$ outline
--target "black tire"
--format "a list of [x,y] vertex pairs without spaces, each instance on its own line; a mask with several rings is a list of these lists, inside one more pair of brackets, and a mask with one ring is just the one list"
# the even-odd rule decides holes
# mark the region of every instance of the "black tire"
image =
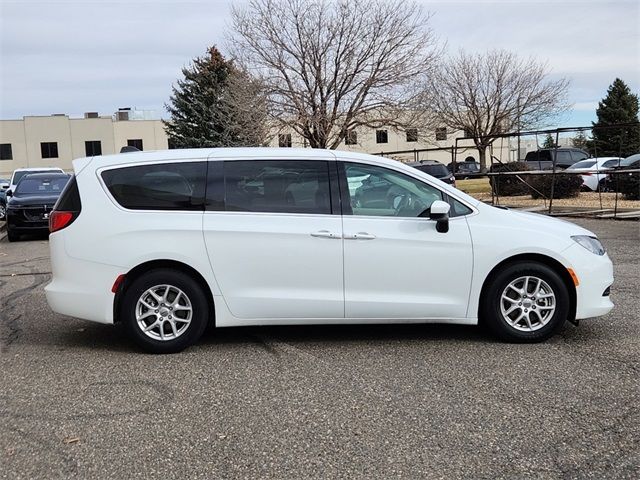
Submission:
[[[489,280],[489,285],[485,288],[480,307],[480,317],[482,322],[499,338],[504,341],[518,343],[533,343],[543,341],[554,335],[567,319],[569,313],[570,301],[568,290],[566,285],[560,276],[551,268],[543,264],[534,262],[520,262],[507,266]],[[503,293],[511,283],[523,277],[534,277],[545,282],[555,296],[555,311],[549,316],[544,325],[537,314],[530,313],[535,330],[531,331],[523,331],[508,323],[501,310],[501,305],[513,305],[517,308],[511,315],[517,319],[519,314],[524,314],[524,308],[519,307],[517,303],[505,302],[502,298]],[[528,303],[539,305],[531,300],[531,296],[527,296]],[[526,320],[522,320],[522,327],[525,328]],[[536,309],[536,305],[526,310]],[[529,289],[534,290],[535,284]],[[520,294],[514,293],[515,298]],[[546,302],[546,300],[539,300],[539,302]]]
[[19,240],[19,234],[12,229],[8,226],[7,227],[7,238],[9,242],[14,242],[18,240]]
[[[200,338],[209,322],[210,307],[207,297],[199,283],[181,271],[163,268],[149,271],[136,279],[127,287],[121,304],[120,317],[131,338],[141,347],[148,352],[162,354],[179,352],[192,345]],[[136,311],[139,299],[150,289],[160,285],[170,285],[182,291],[189,301],[192,311],[191,321],[176,338],[165,340],[155,339],[143,332],[136,318]],[[170,324],[165,329],[166,318],[172,317],[163,317],[162,327],[157,327],[153,329],[151,334],[160,334],[159,328],[171,335]],[[147,310],[150,314],[149,323],[161,317]],[[171,315],[165,308],[164,315]]]

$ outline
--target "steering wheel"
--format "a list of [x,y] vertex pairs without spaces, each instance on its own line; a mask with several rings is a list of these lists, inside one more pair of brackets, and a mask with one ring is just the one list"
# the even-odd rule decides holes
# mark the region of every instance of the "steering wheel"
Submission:
[[425,210],[426,206],[420,198],[415,196],[410,193],[405,193],[399,195],[394,198],[393,203],[395,212],[395,216],[417,216],[417,212],[421,212]]

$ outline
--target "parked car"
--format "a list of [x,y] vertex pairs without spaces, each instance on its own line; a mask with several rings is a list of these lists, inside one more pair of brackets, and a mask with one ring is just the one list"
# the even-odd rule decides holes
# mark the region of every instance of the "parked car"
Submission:
[[609,176],[607,171],[616,167],[623,159],[619,157],[600,157],[598,158],[592,158],[580,161],[566,169],[568,171],[580,174],[583,181],[583,188],[593,191],[598,191],[599,189],[603,191],[607,190],[607,180]]
[[458,178],[466,179],[470,176],[476,175],[480,173],[480,164],[474,160],[470,161],[466,160],[462,162],[452,162],[447,165],[448,171],[454,174]]
[[455,186],[455,176],[441,163],[437,161],[431,160],[424,160],[419,162],[409,163],[408,165],[432,176],[444,182]]
[[27,174],[21,177],[14,191],[8,190],[7,194],[9,198],[6,207],[7,237],[10,242],[17,240],[22,233],[29,233],[48,232],[49,217],[58,198],[70,178],[67,174],[55,172],[48,173],[39,173]]
[[0,221],[6,220],[6,192],[9,187],[9,179],[0,179]]
[[[612,264],[597,236],[575,224],[540,215],[489,206],[417,169],[389,159],[357,153],[311,149],[238,148],[234,149],[192,149],[131,153],[74,160],[75,175],[67,185],[50,218],[52,279],[45,289],[48,303],[55,312],[107,324],[121,322],[137,344],[152,352],[177,352],[196,342],[210,322],[217,326],[401,323],[449,323],[475,325],[480,320],[501,339],[517,342],[536,342],[551,337],[566,321],[604,315],[614,307],[608,295],[613,281]],[[179,186],[147,184],[146,180],[162,174]],[[309,188],[301,204],[286,195],[294,185],[297,192]],[[375,189],[356,200],[361,186],[375,180]],[[270,174],[279,171],[291,172],[290,178]]]
[[64,173],[63,169],[56,167],[36,167],[32,168],[19,168],[13,171],[9,184],[8,190],[15,191],[16,185],[24,175],[36,173],[47,173],[49,172]]
[[565,169],[582,160],[589,158],[590,156],[586,151],[576,148],[560,148],[552,149],[540,149],[536,151],[528,152],[525,157],[525,160],[529,165],[531,169],[540,170],[547,170],[553,168],[553,163],[554,157],[556,162],[556,168]]

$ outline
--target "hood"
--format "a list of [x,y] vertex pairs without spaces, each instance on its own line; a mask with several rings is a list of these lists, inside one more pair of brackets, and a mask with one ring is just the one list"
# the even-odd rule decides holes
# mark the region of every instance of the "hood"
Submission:
[[8,198],[7,207],[33,206],[45,206],[52,207],[58,199],[60,195],[28,195],[24,196],[13,196]]
[[541,214],[530,212],[508,209],[496,208],[483,203],[482,208],[483,213],[489,212],[496,217],[510,217],[513,222],[517,223],[520,228],[529,230],[534,234],[538,232],[553,233],[560,236],[565,237],[577,235],[586,235],[596,237],[594,233],[580,226],[569,221]]

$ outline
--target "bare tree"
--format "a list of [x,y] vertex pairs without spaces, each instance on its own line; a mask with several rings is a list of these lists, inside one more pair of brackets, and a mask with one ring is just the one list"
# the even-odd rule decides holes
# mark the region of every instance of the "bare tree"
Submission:
[[253,74],[261,77],[267,90],[271,118],[282,128],[293,130],[307,140],[310,147],[336,149],[350,131],[361,126],[403,128],[416,125],[421,114],[412,105],[418,97],[418,81],[432,69],[438,53],[435,36],[428,27],[429,16],[414,2],[373,0],[250,0],[246,6],[232,9],[233,27],[229,40],[231,52]]
[[544,126],[568,108],[566,103],[568,84],[566,79],[548,80],[548,67],[532,58],[522,59],[513,53],[501,50],[480,54],[471,54],[462,52],[442,63],[436,74],[431,76],[425,96],[425,109],[432,110],[442,124],[452,129],[464,131],[466,136],[472,137],[479,154],[482,171],[486,171],[486,150],[501,133]]

